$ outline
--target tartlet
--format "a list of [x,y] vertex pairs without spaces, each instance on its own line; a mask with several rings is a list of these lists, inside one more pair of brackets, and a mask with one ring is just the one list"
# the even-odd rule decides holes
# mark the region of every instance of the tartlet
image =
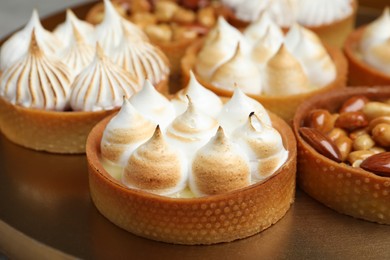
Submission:
[[[95,47],[89,43],[94,35],[92,26],[78,19],[70,10],[67,14],[67,19],[55,32],[63,38],[67,38],[69,42],[60,42],[65,47],[57,44],[58,39],[54,34],[44,29],[40,23],[38,15],[34,10],[31,20],[23,30],[17,32],[2,44],[2,62],[0,106],[0,129],[6,137],[15,143],[34,150],[68,154],[85,153],[85,145],[87,136],[94,125],[108,115],[116,111],[124,95],[128,96],[139,90],[144,79],[136,78],[128,72],[108,59],[99,44]],[[136,50],[139,56],[148,52],[148,58],[142,58],[151,66],[140,69],[141,73],[149,71],[151,67],[160,69],[161,66],[152,66],[149,60],[154,47],[149,44]],[[161,75],[160,81],[155,77],[156,89],[167,92],[168,78],[164,73],[166,69]],[[48,55],[49,45],[59,46],[55,54]],[[158,65],[168,64],[164,55]],[[100,30],[100,34],[104,34],[104,26],[111,24],[107,21]],[[20,50],[17,54],[22,57],[14,57],[15,49]],[[116,48],[119,59],[124,55]],[[115,21],[122,22],[115,19],[115,12],[110,18]],[[102,47],[112,47],[102,42]],[[127,35],[123,34],[122,40],[125,41]],[[156,50],[157,55],[162,54],[161,51]],[[125,59],[124,66],[129,62]],[[83,98],[80,94],[87,93]],[[80,67],[81,60],[84,64]],[[105,37],[112,40],[113,37]],[[138,62],[135,66],[141,66]]]
[[173,198],[156,195],[141,190],[129,189],[115,179],[104,169],[100,158],[101,154],[100,147],[103,132],[111,117],[105,119],[93,128],[88,138],[86,151],[87,155],[91,196],[94,203],[100,212],[112,222],[122,228],[137,235],[155,240],[180,244],[210,244],[222,242],[227,242],[253,235],[269,227],[283,217],[294,200],[295,188],[296,147],[293,133],[283,120],[274,115],[270,115],[274,127],[281,133],[284,145],[289,152],[288,159],[277,171],[274,175],[264,182],[255,184],[227,193],[197,198]]
[[[187,47],[197,38],[205,34],[214,24],[218,15],[223,15],[225,9],[221,8],[219,2],[205,1],[155,1],[143,0],[139,1],[129,0],[113,0],[112,2],[120,14],[125,18],[136,24],[142,28],[153,44],[157,45],[168,57],[171,67],[171,76],[178,79],[180,75],[180,61]],[[93,24],[99,23],[104,18],[104,8],[103,3],[97,3],[87,13],[86,20]],[[171,89],[172,93],[176,92],[176,89]]]
[[361,87],[357,87],[315,96],[303,103],[297,110],[293,123],[293,129],[297,139],[298,151],[298,173],[297,181],[300,187],[308,194],[325,205],[341,213],[357,218],[384,224],[390,224],[390,206],[389,202],[390,186],[390,178],[380,176],[371,172],[358,168],[353,167],[345,163],[340,163],[323,156],[304,140],[299,130],[304,124],[305,119],[309,112],[315,109],[324,109],[334,112],[338,110],[343,102],[354,96],[359,96],[363,95],[371,100],[385,100],[390,98],[390,89],[378,87],[367,88]]
[[[266,108],[270,111],[276,114],[288,122],[293,118],[296,108],[305,100],[311,96],[318,94],[325,93],[332,90],[340,88],[345,86],[347,69],[347,63],[341,51],[332,47],[326,47],[326,49],[334,63],[337,73],[335,79],[329,84],[325,86],[309,92],[299,94],[280,96],[271,96],[252,94],[246,94],[249,96],[257,100]],[[197,58],[197,54],[200,50],[203,44],[203,40],[198,40],[188,47],[186,53],[181,62],[182,70],[183,84],[187,84],[189,77],[189,72],[192,70],[200,83],[207,88],[211,90],[218,95],[228,97],[232,95],[233,91],[219,88],[209,82],[204,80],[194,70],[195,63]]]
[[[314,25],[310,20],[317,20],[326,19],[333,15],[333,11],[328,9],[333,7],[328,1],[323,1],[323,4],[315,3],[311,1],[283,0],[270,2],[264,1],[256,6],[250,7],[245,10],[243,9],[239,15],[236,14],[237,10],[234,10],[234,6],[246,5],[243,3],[234,3],[237,1],[226,0],[222,0],[225,5],[233,7],[228,9],[227,13],[227,17],[230,23],[239,28],[243,28],[255,20],[260,13],[265,12],[270,12],[282,27],[287,30],[295,21],[316,33],[325,43],[340,48],[342,47],[345,40],[349,33],[353,30],[357,13],[358,5],[358,1],[354,0],[349,1],[348,5],[350,5],[351,11],[346,15],[342,15],[338,18],[331,21],[319,22],[317,21]],[[342,8],[340,7],[337,11],[342,13],[345,6]],[[248,6],[252,4],[250,1],[246,1]]]
[[[375,26],[376,22],[379,26],[379,23],[383,23],[386,18],[385,16],[389,16],[388,8],[386,12],[385,10],[380,18],[379,18],[371,24],[365,25],[358,28],[349,34],[344,44],[344,52],[346,57],[348,61],[348,84],[352,86],[369,86],[390,85],[390,75],[380,70],[369,64],[364,60],[361,52],[363,47],[362,41],[364,37],[366,32],[371,27]],[[373,37],[382,38],[381,42],[383,42],[386,36],[382,34],[381,30],[371,33]],[[383,56],[386,60],[386,56],[384,52],[381,56]]]

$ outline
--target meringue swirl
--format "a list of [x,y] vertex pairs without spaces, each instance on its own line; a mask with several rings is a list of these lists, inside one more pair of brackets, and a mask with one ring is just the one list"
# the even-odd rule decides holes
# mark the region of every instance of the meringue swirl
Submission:
[[49,58],[47,54],[43,52],[36,38],[35,30],[33,28],[31,35],[30,46],[27,53],[18,61],[5,70],[1,76],[0,95],[13,104],[36,109],[42,109],[59,111],[67,109],[68,104],[68,100],[71,90],[71,83],[73,79],[73,75],[66,65],[59,60],[53,57]]
[[141,89],[135,80],[130,74],[111,62],[109,58],[105,56],[102,49],[97,45],[94,61],[77,76],[72,85],[72,91],[70,99],[70,104],[73,110],[78,111],[96,111],[113,109],[121,106],[123,97],[129,98],[134,93]]

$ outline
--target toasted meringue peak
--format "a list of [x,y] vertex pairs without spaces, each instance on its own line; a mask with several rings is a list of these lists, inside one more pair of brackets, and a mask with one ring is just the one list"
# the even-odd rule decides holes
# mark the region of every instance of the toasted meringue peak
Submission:
[[353,11],[352,0],[319,0],[315,1],[311,0],[297,0],[298,8],[297,17],[297,21],[301,24],[305,26],[317,26],[334,22],[342,19],[352,14]]
[[95,58],[92,63],[81,72],[75,79],[72,85],[72,91],[70,101],[72,109],[76,111],[91,111],[108,110],[120,107],[124,95],[128,99],[133,93],[137,92],[140,88],[134,78],[127,72],[122,69],[112,62],[109,58],[105,56],[103,50],[97,45]]
[[158,125],[153,136],[145,143],[139,146],[131,155],[124,169],[122,180],[124,184],[131,188],[140,189],[153,193],[163,195],[168,195],[179,192],[185,188],[188,174],[187,171],[186,163],[180,152],[169,145],[164,138]]
[[110,121],[104,130],[101,145],[101,151],[102,157],[112,163],[124,166],[126,163],[131,153],[141,144],[148,140],[152,136],[154,131],[155,131],[156,125],[139,113],[130,103],[125,97],[123,100],[123,104],[120,110]]
[[252,59],[257,65],[261,71],[264,67],[267,61],[273,56],[274,56],[277,51],[280,47],[284,40],[284,36],[283,35],[281,39],[279,36],[279,33],[269,28],[270,29],[267,29],[264,35],[260,38],[258,40],[254,45],[251,53]]
[[21,106],[31,108],[62,111],[67,108],[69,95],[71,90],[70,86],[73,79],[73,75],[66,65],[59,60],[52,56],[48,57],[46,53],[42,51],[36,37],[35,29],[33,29],[30,36],[28,52],[23,56],[19,60],[4,71],[1,78],[0,95],[12,103]]
[[261,180],[270,176],[285,162],[288,156],[288,151],[284,148],[281,136],[279,132],[271,126],[262,122],[255,113],[251,113],[246,123],[240,127],[236,129],[232,135],[232,140],[236,142],[249,158],[251,166],[251,170],[252,180]]
[[192,102],[204,113],[209,115],[213,117],[216,117],[220,111],[223,105],[221,99],[213,92],[209,90],[200,84],[197,80],[195,75],[190,70],[190,78],[188,83],[186,87],[176,93],[174,97],[171,101],[175,107],[177,115],[181,114],[187,109],[188,103],[187,94],[191,98]]
[[253,99],[245,95],[239,88],[235,88],[234,92],[231,98],[223,107],[218,117],[218,121],[220,125],[224,128],[225,132],[229,134],[233,132],[236,128],[244,124],[247,120],[248,116],[251,112],[255,112],[264,123],[271,125],[271,121],[269,115],[265,109],[260,103]]
[[308,78],[305,74],[303,69],[298,60],[296,60],[293,56],[283,44],[278,51],[268,62],[265,67],[266,73],[266,77],[264,87],[264,94],[272,96],[276,95],[280,96],[285,95],[292,95],[306,92],[311,91],[312,88],[310,87]]
[[92,62],[95,52],[95,47],[86,42],[85,38],[81,34],[75,26],[73,28],[73,34],[69,40],[69,45],[58,55],[60,59],[72,69],[74,73],[74,75],[78,75],[84,68]]
[[287,48],[300,63],[311,84],[316,87],[321,87],[325,86],[334,80],[336,76],[336,68],[331,58],[322,44],[318,36],[314,33],[297,24],[294,24],[286,35],[285,44]]
[[44,29],[39,20],[38,12],[34,9],[31,17],[29,21],[25,27],[11,36],[7,41],[5,41],[1,48],[1,64],[0,68],[3,72],[7,67],[9,67],[22,57],[28,52],[30,44],[31,36],[32,31],[35,30],[36,39],[43,52],[51,55],[56,54],[58,50],[62,49],[62,42],[55,36],[50,32]]
[[201,76],[205,80],[209,80],[216,69],[222,64],[228,60],[234,55],[236,47],[238,42],[242,42],[244,45],[244,39],[240,32],[236,29],[230,25],[221,17],[218,20],[217,26],[212,30],[208,36],[207,35],[203,46],[198,54],[195,65],[195,70],[197,74]]
[[75,28],[79,34],[83,39],[87,43],[91,45],[95,45],[94,30],[94,26],[85,21],[81,20],[75,15],[71,9],[66,9],[66,20],[55,28],[53,32],[55,36],[62,40],[63,44],[64,42],[66,47],[70,43],[71,43],[75,37],[74,34]]
[[390,23],[390,8],[386,7],[382,13],[381,16],[376,19],[372,22],[367,25],[363,33],[360,43],[359,48],[363,55],[369,52],[370,48],[374,45],[380,44],[386,41],[390,36],[390,29],[389,31]]
[[147,37],[140,28],[139,28],[134,24],[128,21],[121,17],[112,4],[110,0],[104,0],[104,18],[102,22],[95,27],[95,38],[99,43],[105,51],[105,53],[109,56],[117,49],[119,45],[126,29],[129,33],[134,41],[148,41]]
[[187,110],[182,114],[175,118],[167,128],[166,134],[172,144],[176,147],[180,147],[185,153],[188,157],[186,158],[192,158],[194,152],[206,143],[215,133],[217,129],[218,125],[217,121],[214,118],[203,113],[193,104],[190,98],[189,98]]
[[157,47],[147,42],[143,42],[135,41],[125,32],[117,49],[111,55],[113,61],[125,70],[136,76],[139,84],[142,85],[146,77],[154,85],[155,85],[169,77],[169,71],[170,73],[168,57]]
[[130,102],[140,113],[153,122],[160,124],[163,129],[174,119],[175,115],[175,110],[173,104],[164,96],[157,91],[150,82],[147,78],[144,82],[143,88],[141,90],[130,97]]
[[283,38],[284,38],[283,32],[279,26],[274,22],[271,19],[267,13],[263,13],[256,21],[252,23],[244,30],[243,34],[244,36],[252,46],[256,44],[261,38],[262,40],[267,33],[269,38],[270,37],[272,36],[272,41],[276,43],[281,42],[279,43],[283,42]]
[[211,83],[219,88],[224,89],[232,90],[235,83],[246,93],[253,94],[260,94],[262,89],[262,78],[259,70],[255,63],[250,59],[249,55],[243,52],[240,46],[240,43],[238,43],[235,53],[232,58],[227,61],[218,68],[213,74],[211,78]]
[[224,193],[248,186],[250,183],[250,169],[248,159],[241,152],[225,135],[221,127],[220,126],[215,136],[204,146],[196,153],[193,162],[189,182],[190,188],[195,195],[200,196],[214,195]]

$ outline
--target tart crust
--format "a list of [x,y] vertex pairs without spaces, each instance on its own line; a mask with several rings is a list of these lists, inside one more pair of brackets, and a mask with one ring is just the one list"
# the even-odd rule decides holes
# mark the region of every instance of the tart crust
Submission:
[[297,110],[293,123],[293,129],[297,139],[298,151],[298,184],[306,193],[325,205],[339,212],[353,217],[383,224],[390,224],[390,178],[382,177],[362,169],[353,167],[343,163],[338,163],[325,157],[317,152],[307,143],[302,138],[299,133],[299,127],[303,125],[303,121],[308,112],[314,109],[321,108],[327,109],[330,111],[336,111],[345,100],[355,95],[364,95],[373,100],[385,99],[390,97],[390,89],[381,88],[375,87],[371,88],[357,87],[328,93],[324,95],[318,95],[304,102]]
[[[0,96],[0,129],[6,138],[15,143],[24,147],[39,151],[44,151],[52,153],[69,154],[80,154],[85,153],[85,146],[88,134],[97,123],[110,114],[119,110],[118,109],[106,111],[89,112],[69,111],[49,111],[37,109],[33,109],[11,104]],[[165,95],[168,91],[168,78],[157,85],[156,88]]]
[[344,52],[346,57],[348,61],[348,84],[351,86],[371,86],[390,85],[390,76],[380,71],[365,63],[362,59],[358,57],[358,45],[360,42],[365,29],[365,25],[352,32],[348,37],[344,45]]
[[287,124],[275,115],[271,115],[274,127],[281,132],[284,144],[289,152],[288,159],[284,164],[274,175],[264,182],[255,184],[229,193],[198,198],[184,199],[164,197],[141,191],[127,188],[108,174],[104,169],[100,161],[100,143],[103,131],[111,117],[106,118],[93,129],[88,137],[86,150],[88,162],[90,191],[93,202],[99,211],[113,223],[130,232],[146,238],[170,243],[194,245],[199,244],[209,244],[232,241],[253,235],[271,226],[283,217],[290,207],[294,200],[296,169],[296,145],[293,133]]
[[[330,55],[336,67],[337,74],[335,79],[328,85],[313,91],[300,94],[284,96],[272,96],[249,94],[247,95],[257,100],[266,108],[270,111],[276,114],[285,120],[290,123],[294,116],[296,108],[305,100],[314,95],[319,94],[323,94],[332,90],[345,87],[347,76],[347,62],[344,56],[340,50],[334,47],[326,46],[326,50]],[[186,53],[181,62],[182,70],[182,86],[186,86],[189,79],[189,72],[195,65],[197,54],[200,50],[204,40],[198,40],[189,47],[187,49]],[[220,96],[224,96],[228,97],[232,96],[233,91],[219,88],[208,82],[203,79],[193,70],[194,74],[199,82],[201,84],[215,93]]]

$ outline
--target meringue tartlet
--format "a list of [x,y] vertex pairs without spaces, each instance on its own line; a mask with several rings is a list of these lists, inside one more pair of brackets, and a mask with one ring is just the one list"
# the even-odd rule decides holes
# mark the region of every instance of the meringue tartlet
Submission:
[[387,29],[390,24],[390,17],[389,8],[386,8],[380,17],[367,25],[358,28],[349,35],[344,45],[344,51],[349,64],[348,69],[348,84],[352,86],[365,86],[388,85],[390,84],[390,58],[388,54],[390,50],[390,45],[389,40],[390,35]]
[[68,9],[65,23],[60,24],[52,33],[42,27],[37,13],[35,9],[31,18],[27,25],[4,42],[1,48],[0,117],[0,129],[6,137],[19,145],[36,150],[57,153],[84,153],[87,135],[94,125],[109,114],[115,112],[121,106],[123,96],[129,97],[140,90],[147,76],[160,91],[166,91],[168,86],[169,68],[167,59],[162,52],[150,44],[140,29],[119,17],[113,8],[111,13],[102,23],[95,27],[79,19]]
[[257,20],[261,14],[265,13],[269,14],[274,21],[280,26],[286,29],[290,28],[296,22],[314,32],[327,44],[338,48],[342,47],[345,40],[349,33],[353,30],[358,8],[358,1],[354,0],[322,0],[318,1],[302,0],[287,0],[265,1],[256,2],[250,1],[221,0],[223,4],[230,9],[228,17],[229,22],[239,28],[245,27]]
[[347,67],[346,61],[341,51],[335,48],[323,46],[321,42],[314,33],[296,24],[290,30],[285,36],[282,30],[265,13],[258,21],[247,28],[242,33],[220,18],[217,25],[205,38],[194,43],[189,47],[182,61],[183,83],[187,82],[190,69],[192,70],[201,84],[221,96],[231,96],[235,86],[239,87],[247,94],[261,103],[264,107],[288,121],[292,119],[296,108],[302,101],[315,94],[322,93],[345,86]]
[[[298,175],[297,180],[300,187],[308,194],[325,205],[341,213],[357,218],[384,224],[390,224],[390,205],[389,196],[390,192],[389,157],[389,143],[384,143],[375,137],[379,133],[374,133],[373,124],[378,125],[379,129],[384,126],[389,128],[390,102],[390,89],[379,87],[357,87],[327,93],[323,95],[318,95],[307,100],[298,108],[293,123],[293,129],[297,139],[298,147]],[[308,124],[308,116],[315,111],[329,111],[332,115],[319,114],[310,119],[315,126],[331,125],[328,130],[334,131],[342,126],[349,126],[350,134],[344,130],[338,131],[348,135],[333,140],[333,133],[321,134],[323,130],[313,131],[309,134],[302,131],[302,127]],[[334,143],[341,154],[334,158],[326,151],[332,151],[330,143]],[[342,156],[349,145],[348,159]],[[367,122],[375,114],[381,117]],[[372,156],[369,162],[367,156]],[[325,145],[330,149],[323,149]],[[381,169],[382,173],[376,170]],[[321,118],[325,120],[315,120]],[[371,139],[371,143],[366,141]]]
[[[154,109],[148,110],[135,99],[143,99],[147,96],[163,99],[152,88],[145,86],[143,90],[132,97],[129,101],[125,100],[120,112],[103,120],[91,132],[87,141],[87,154],[91,195],[93,201],[100,212],[115,224],[137,235],[160,241],[182,244],[209,244],[232,241],[258,233],[278,221],[286,213],[294,199],[295,171],[295,141],[291,130],[283,120],[272,114],[269,115],[259,103],[247,97],[238,88],[232,99],[223,105],[210,102],[207,110],[216,117],[210,116],[201,110],[202,101],[197,94],[202,93],[210,100],[218,97],[197,83],[193,75],[190,84],[183,92],[187,95],[186,111],[182,112],[181,92],[175,98],[177,103],[166,101],[158,110]],[[156,124],[151,115],[152,110],[160,115]],[[176,113],[172,116],[171,107],[176,107]],[[163,116],[169,121],[161,120]]]

